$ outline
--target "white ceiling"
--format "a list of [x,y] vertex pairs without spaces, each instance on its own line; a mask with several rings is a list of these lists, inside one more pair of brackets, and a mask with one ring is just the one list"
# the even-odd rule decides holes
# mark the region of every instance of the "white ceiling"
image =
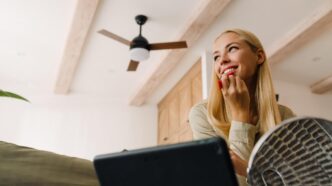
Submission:
[[[127,104],[148,72],[158,64],[167,51],[152,51],[150,59],[141,63],[136,72],[127,72],[126,70],[129,60],[128,47],[97,33],[101,29],[106,29],[130,40],[138,34],[138,27],[133,18],[138,14],[145,14],[150,18],[143,27],[143,35],[151,42],[160,42],[173,41],[186,24],[200,0],[105,0],[100,2],[92,25],[90,29],[70,91],[69,95],[77,95],[99,97],[103,99],[116,100]],[[2,25],[0,29],[0,88],[14,91],[36,100],[41,96],[54,96],[54,88],[63,53],[75,8],[76,0],[0,0],[0,21]],[[239,27],[248,29],[257,34],[267,49],[281,38],[290,30],[295,27],[304,19],[311,15],[318,8],[330,0],[281,0],[277,1],[267,0],[253,0],[249,1],[233,0],[217,20],[195,45],[189,47],[188,52],[181,63],[177,67],[149,98],[148,103],[157,103],[165,93],[185,72],[196,61],[203,51],[210,49],[214,37],[223,30],[231,27]],[[281,62],[272,65],[273,73],[275,79],[308,86],[332,74],[332,43],[332,26],[325,28],[318,37],[312,39]]]
[[[130,0],[109,0],[102,1],[97,12],[82,58],[75,80],[72,86],[72,91],[89,94],[96,94],[109,97],[112,99],[118,99],[123,100],[127,103],[129,99],[136,87],[140,82],[145,73],[151,68],[154,61],[158,61],[163,54],[167,51],[152,51],[148,60],[141,63],[136,72],[127,72],[126,70],[129,63],[129,47],[97,33],[101,29],[106,29],[127,39],[131,40],[139,34],[139,28],[134,19],[136,15],[143,14],[148,16],[148,20],[143,27],[142,34],[152,43],[158,42],[173,41],[175,36],[186,22],[193,8],[198,0],[171,0],[167,1],[145,0],[136,1]],[[89,87],[87,82],[91,82]]]

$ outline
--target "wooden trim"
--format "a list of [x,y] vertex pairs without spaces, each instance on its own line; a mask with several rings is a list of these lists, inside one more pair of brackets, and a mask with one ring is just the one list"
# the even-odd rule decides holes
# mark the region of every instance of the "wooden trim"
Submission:
[[312,85],[311,85],[310,89],[311,87],[311,92],[314,93],[318,94],[322,94],[332,89],[332,75],[329,76],[319,81]]
[[267,50],[267,55],[270,63],[273,64],[280,62],[311,39],[314,38],[324,31],[329,26],[332,21],[332,2],[329,1],[317,10],[310,16],[302,22],[296,27],[288,33],[282,38],[280,39]]
[[[226,7],[231,0],[203,0],[197,10],[193,11],[193,14],[190,18],[189,22],[176,40],[185,40],[190,48],[203,34],[212,24]],[[184,55],[187,53],[188,49],[180,49],[176,50],[172,50],[162,59],[154,70],[150,72],[146,79],[138,88],[135,92],[134,96],[130,99],[130,105],[140,106],[145,102],[147,98],[151,95],[167,76],[181,61]]]
[[72,23],[63,54],[61,65],[58,74],[55,87],[55,93],[60,94],[64,94],[68,93],[76,71],[79,61],[82,50],[87,37],[88,32],[97,8],[99,0],[78,0]]

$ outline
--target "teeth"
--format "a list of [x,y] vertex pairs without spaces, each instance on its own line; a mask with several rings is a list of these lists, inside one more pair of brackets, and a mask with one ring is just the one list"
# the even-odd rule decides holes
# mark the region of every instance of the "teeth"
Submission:
[[227,74],[236,70],[235,68],[230,68],[226,70],[223,72],[223,74]]

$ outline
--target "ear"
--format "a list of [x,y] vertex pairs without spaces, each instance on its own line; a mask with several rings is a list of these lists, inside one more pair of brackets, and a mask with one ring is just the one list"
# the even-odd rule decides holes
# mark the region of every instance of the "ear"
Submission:
[[266,56],[263,50],[262,49],[258,49],[256,53],[257,53],[257,65],[259,65],[263,63],[266,59]]

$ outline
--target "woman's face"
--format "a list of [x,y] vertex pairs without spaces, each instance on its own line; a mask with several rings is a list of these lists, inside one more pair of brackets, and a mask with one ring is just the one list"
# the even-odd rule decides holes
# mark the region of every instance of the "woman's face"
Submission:
[[257,65],[263,63],[265,59],[263,51],[259,49],[257,52],[253,52],[248,43],[247,43],[238,35],[234,33],[230,32],[231,33],[226,33],[220,36],[215,42],[213,47],[214,67],[215,72],[220,79],[223,74],[228,75],[232,74],[238,76],[243,80],[247,82],[251,81],[256,73]]

